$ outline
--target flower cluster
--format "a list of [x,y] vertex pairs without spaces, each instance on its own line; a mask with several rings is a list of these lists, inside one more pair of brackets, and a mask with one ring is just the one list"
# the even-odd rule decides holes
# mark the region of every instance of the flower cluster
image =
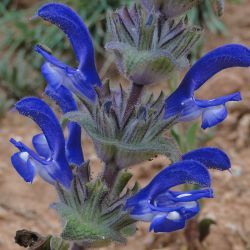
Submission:
[[[199,1],[156,1],[142,0],[141,5],[122,9],[110,14],[108,21],[113,40],[107,44],[107,48],[114,51],[121,72],[134,83],[129,95],[122,86],[112,89],[108,83],[102,83],[96,70],[93,45],[88,29],[77,14],[67,6],[57,3],[46,4],[39,9],[36,16],[57,26],[65,33],[69,40],[79,63],[77,69],[69,66],[57,59],[43,45],[37,45],[34,50],[42,55],[45,60],[41,70],[47,84],[45,94],[51,99],[56,102],[63,114],[63,126],[59,121],[52,109],[41,99],[34,97],[23,98],[16,105],[17,112],[32,119],[40,128],[42,133],[34,136],[32,140],[34,150],[11,138],[11,142],[19,151],[10,158],[14,167],[26,182],[33,182],[36,175],[40,175],[44,180],[54,185],[59,195],[60,201],[52,205],[62,218],[65,224],[62,234],[63,239],[89,246],[104,245],[112,241],[125,242],[127,236],[135,232],[134,222],[143,220],[151,223],[150,230],[157,232],[169,232],[184,228],[186,221],[194,217],[200,210],[198,200],[204,198],[213,198],[210,175],[207,169],[229,170],[231,166],[229,158],[224,152],[216,148],[201,148],[181,155],[172,139],[165,134],[174,124],[202,117],[202,128],[212,127],[223,121],[227,115],[226,103],[230,101],[241,101],[241,96],[238,92],[211,100],[200,100],[195,97],[195,92],[210,78],[221,70],[232,67],[250,67],[250,50],[242,45],[232,44],[220,47],[208,53],[193,65],[175,91],[167,97],[162,92],[158,98],[143,92],[145,85],[155,83],[165,75],[187,61],[188,52],[201,33],[188,26],[185,20],[186,11]],[[123,170],[133,165],[153,158],[159,154],[166,155],[172,161],[171,165],[162,170],[149,184],[138,192],[138,185],[124,191],[132,175]],[[89,162],[84,160],[81,139],[81,126],[92,139],[98,156],[104,164],[104,172],[94,179],[90,177]],[[172,187],[193,182],[200,186],[200,190],[172,191]],[[68,134],[64,135],[66,124]]]

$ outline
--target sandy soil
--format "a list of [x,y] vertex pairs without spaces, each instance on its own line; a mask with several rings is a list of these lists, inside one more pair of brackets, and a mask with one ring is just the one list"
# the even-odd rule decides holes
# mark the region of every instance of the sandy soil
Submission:
[[[243,250],[250,249],[250,156],[250,69],[234,69],[224,71],[209,81],[201,92],[201,96],[207,98],[240,90],[244,98],[243,103],[230,105],[230,114],[228,118],[216,131],[212,140],[208,142],[208,145],[218,146],[225,150],[230,155],[233,165],[232,174],[213,171],[214,187],[216,198],[205,202],[205,208],[199,216],[213,218],[218,224],[213,226],[210,234],[203,244],[206,250]],[[12,136],[30,145],[31,138],[38,130],[30,120],[23,118],[13,111],[8,113],[5,119],[0,122],[0,188],[1,192],[0,199],[0,250],[16,250],[20,249],[14,242],[14,237],[16,230],[26,228],[43,234],[60,233],[60,223],[55,213],[47,207],[56,197],[55,190],[38,178],[33,185],[25,184],[12,168],[9,160],[11,155],[15,150],[7,140]],[[208,41],[207,50],[227,42],[239,42],[250,46],[250,1],[246,0],[241,7],[231,5],[227,6],[225,20],[232,33],[226,37],[216,37],[212,35],[207,36]],[[153,249],[176,250],[185,250],[183,232],[156,235],[147,232],[147,225],[141,224],[135,237],[130,238],[127,246],[111,246],[106,249],[126,249],[149,250]],[[162,157],[138,166],[132,171],[144,186],[150,178],[166,164],[167,160]],[[92,166],[100,166],[100,161],[96,158],[91,142],[85,139],[85,157],[91,160]]]

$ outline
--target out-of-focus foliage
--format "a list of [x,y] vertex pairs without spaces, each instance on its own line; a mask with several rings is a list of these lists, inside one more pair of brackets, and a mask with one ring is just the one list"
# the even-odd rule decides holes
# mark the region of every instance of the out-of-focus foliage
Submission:
[[245,1],[243,0],[229,0],[229,2],[239,4],[239,3],[243,3]]
[[200,130],[200,127],[198,122],[192,122],[194,123],[186,124],[181,124],[178,126],[174,127],[171,131],[171,133],[178,145],[179,145],[181,152],[185,153],[203,145],[213,137],[213,132],[209,131],[207,132]]
[[223,5],[223,0],[221,4],[218,3],[216,7],[215,1],[207,0],[202,0],[204,1],[200,1],[199,5],[195,8],[192,9],[189,14],[189,19],[190,17],[191,22],[204,28],[206,28],[211,32],[217,34],[225,34],[227,33],[227,29],[225,25],[219,17],[223,12],[224,7],[222,7],[228,3],[239,4],[240,4],[244,2],[244,0],[227,0]]
[[220,19],[218,15],[218,10],[213,6],[213,2],[210,0],[204,0],[200,2],[200,3],[197,7],[192,9],[189,14],[189,19],[190,17],[191,22],[204,28],[207,28],[210,32],[218,34],[225,34],[226,32],[226,28],[224,24]]
[[[200,3],[197,7],[192,9],[189,13],[189,18],[192,23],[210,31],[211,32],[215,34],[222,35],[227,35],[229,31],[228,30],[226,26],[220,18],[221,12],[223,12],[223,3],[222,5],[218,4],[216,7],[215,1],[207,0],[202,0],[204,1],[200,1]],[[205,39],[200,39],[200,40],[196,45],[192,53],[191,60],[193,62],[200,58],[202,54],[205,41],[203,40]],[[240,4],[244,2],[244,0],[227,0],[224,4],[230,3],[235,4]]]

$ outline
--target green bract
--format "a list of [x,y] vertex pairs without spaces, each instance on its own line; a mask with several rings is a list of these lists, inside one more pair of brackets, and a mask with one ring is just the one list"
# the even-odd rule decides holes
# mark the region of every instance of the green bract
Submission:
[[122,192],[132,176],[131,174],[125,172],[119,174],[114,185],[110,190],[103,181],[99,179],[91,181],[86,181],[86,168],[88,168],[88,162],[86,165],[74,170],[75,172],[73,182],[70,190],[66,190],[60,185],[57,186],[57,190],[60,198],[60,202],[50,205],[58,212],[65,224],[61,237],[65,240],[72,242],[76,242],[86,247],[100,247],[108,244],[112,241],[123,243],[126,243],[126,237],[133,234],[135,231],[135,221],[129,217],[126,211],[123,210],[124,205],[128,197],[137,192],[138,188],[136,183],[133,188],[126,191],[124,195]]
[[165,98],[163,92],[155,101],[152,95],[144,101],[139,102],[134,108],[132,113],[126,121],[123,120],[128,96],[121,86],[119,90],[112,91],[109,86],[109,81],[103,87],[97,90],[98,94],[98,98],[94,105],[88,105],[86,99],[84,102],[89,108],[88,112],[69,112],[65,117],[70,120],[79,123],[93,140],[97,154],[105,163],[113,162],[119,170],[152,158],[159,154],[168,156],[173,161],[179,160],[179,151],[173,139],[163,135],[174,123],[177,117],[165,120],[163,119],[164,107],[164,100]]

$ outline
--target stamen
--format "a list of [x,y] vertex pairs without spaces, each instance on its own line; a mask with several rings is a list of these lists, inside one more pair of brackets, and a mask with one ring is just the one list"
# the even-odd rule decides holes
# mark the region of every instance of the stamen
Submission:
[[189,194],[188,193],[184,194],[181,194],[176,197],[177,198],[181,198],[191,196],[193,194]]

